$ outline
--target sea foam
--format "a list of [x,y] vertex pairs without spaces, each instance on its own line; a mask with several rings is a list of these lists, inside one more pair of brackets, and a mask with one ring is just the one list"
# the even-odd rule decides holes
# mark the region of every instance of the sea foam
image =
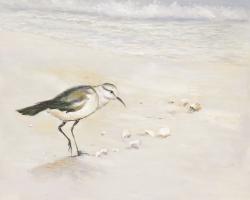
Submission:
[[196,4],[184,5],[177,2],[173,2],[168,4],[157,1],[151,1],[146,3],[141,1],[117,1],[113,0],[101,1],[91,1],[69,0],[62,1],[56,0],[45,0],[41,1],[35,0],[10,0],[7,2],[3,2],[0,0],[0,9],[21,9],[29,10],[29,9],[52,12],[68,12],[78,14],[87,14],[96,16],[100,16],[116,18],[142,19],[159,20],[230,20],[248,20],[249,16],[248,11],[241,7],[218,6]]

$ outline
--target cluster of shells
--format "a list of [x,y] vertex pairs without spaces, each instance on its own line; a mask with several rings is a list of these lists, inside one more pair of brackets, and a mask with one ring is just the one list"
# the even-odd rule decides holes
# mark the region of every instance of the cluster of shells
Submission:
[[184,108],[186,112],[191,113],[200,111],[202,108],[201,104],[197,102],[194,102],[188,99],[184,99],[186,98],[182,99],[179,101],[172,100],[168,102],[170,103],[168,104],[174,104]]
[[[143,142],[139,139],[132,139],[133,134],[128,129],[124,129],[121,135],[121,138],[123,142],[124,142],[127,149],[138,149],[141,147],[142,143]],[[147,136],[158,138],[166,138],[171,135],[170,133],[170,129],[167,127],[162,127],[164,128],[160,128],[158,131],[154,131],[149,129],[144,130],[144,132],[138,135]],[[121,151],[117,148],[113,148],[110,150],[106,148],[103,148],[101,149],[95,153],[96,158],[97,157],[100,157],[108,155],[109,152],[117,152]],[[107,133],[103,132],[100,134],[103,136]]]
[[[197,102],[192,102],[191,100],[187,99],[182,99],[178,101],[172,100],[168,103],[173,104],[181,109],[183,109],[184,108],[186,112],[191,113],[200,111],[202,108],[201,104]],[[125,144],[127,149],[139,149],[142,145],[142,141],[139,139],[132,139],[133,134],[128,129],[124,129],[121,135],[122,140]],[[161,128],[156,131],[149,129],[145,129],[144,132],[139,134],[140,135],[144,136],[148,136],[156,138],[161,138],[161,139],[169,137],[171,134],[169,127],[165,127]],[[96,157],[106,156],[109,152],[119,152],[119,148],[114,148],[110,150],[106,148],[103,148],[98,151],[95,154]],[[106,131],[101,133],[102,136],[106,135]]]
[[[141,134],[139,135],[147,135],[152,137],[165,138],[171,135],[170,133],[170,129],[167,127],[163,127],[165,128],[161,128],[156,132],[152,130],[147,129]],[[124,130],[122,134],[122,138],[125,142],[126,141],[128,148],[140,149],[139,148],[142,144],[141,140],[127,140],[132,137],[132,133],[128,130]]]

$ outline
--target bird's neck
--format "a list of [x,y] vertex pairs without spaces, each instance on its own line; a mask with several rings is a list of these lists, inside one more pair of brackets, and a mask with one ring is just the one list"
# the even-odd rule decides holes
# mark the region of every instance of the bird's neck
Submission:
[[99,99],[99,106],[98,107],[100,108],[106,105],[110,100],[104,96],[103,90],[101,86],[96,86],[95,89],[98,95]]

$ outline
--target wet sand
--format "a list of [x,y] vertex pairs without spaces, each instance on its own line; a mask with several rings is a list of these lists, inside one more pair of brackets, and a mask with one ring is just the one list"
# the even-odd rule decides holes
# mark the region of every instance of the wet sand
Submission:
[[[249,110],[249,66],[222,65],[216,63],[212,65],[192,65],[181,63],[158,63],[150,58],[117,54],[86,47],[78,46],[47,38],[23,33],[0,32],[0,71],[0,89],[2,95],[0,99],[1,116],[0,135],[0,199],[8,200],[55,199],[121,200],[129,199],[160,200],[171,199],[246,200],[250,198],[250,169]],[[103,157],[85,156],[70,158],[67,149],[67,143],[63,136],[58,133],[57,128],[60,122],[44,112],[34,117],[21,116],[15,110],[52,97],[72,86],[82,84],[99,84],[105,82],[111,82],[116,84],[127,104],[126,110],[117,102],[112,102],[86,120],[81,121],[75,131],[80,150],[93,154],[102,148],[118,148],[119,152],[110,152]],[[190,113],[176,103],[170,105],[169,100],[177,102],[184,98],[201,103],[202,111]],[[170,127],[171,136],[163,139],[140,135],[146,129],[157,130],[162,127]],[[124,129],[129,129],[133,136],[126,141],[139,139],[142,143],[139,149],[127,149],[127,143],[122,140],[121,135]],[[69,131],[70,125],[64,130]],[[102,130],[107,133],[101,135]]]

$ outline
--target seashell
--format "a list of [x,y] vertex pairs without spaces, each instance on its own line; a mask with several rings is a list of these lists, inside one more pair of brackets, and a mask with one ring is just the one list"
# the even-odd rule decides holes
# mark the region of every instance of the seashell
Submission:
[[104,148],[101,149],[95,153],[95,157],[101,157],[103,155],[107,155],[108,153],[108,149]]
[[124,131],[123,129],[122,138],[126,139],[124,138],[130,138],[131,136],[131,134],[129,130],[125,129]]
[[29,127],[33,127],[33,125],[31,124],[28,125]]
[[146,129],[145,132],[146,134],[152,136],[150,137],[155,137],[155,135],[156,135],[154,131],[149,129]]
[[98,150],[95,154],[95,157],[101,157],[102,155],[103,154],[99,151]]
[[108,149],[106,148],[102,148],[100,151],[103,155],[107,155],[108,153]]
[[139,140],[132,140],[134,141],[130,141],[129,144],[129,148],[139,149],[140,145],[141,145],[141,141]]
[[163,127],[165,128],[160,128],[157,134],[157,137],[165,138],[171,135],[170,133],[170,129],[167,127]]
[[202,109],[201,104],[197,103],[193,103],[195,104],[191,104],[189,107],[189,110],[187,111],[192,112],[200,111]]

